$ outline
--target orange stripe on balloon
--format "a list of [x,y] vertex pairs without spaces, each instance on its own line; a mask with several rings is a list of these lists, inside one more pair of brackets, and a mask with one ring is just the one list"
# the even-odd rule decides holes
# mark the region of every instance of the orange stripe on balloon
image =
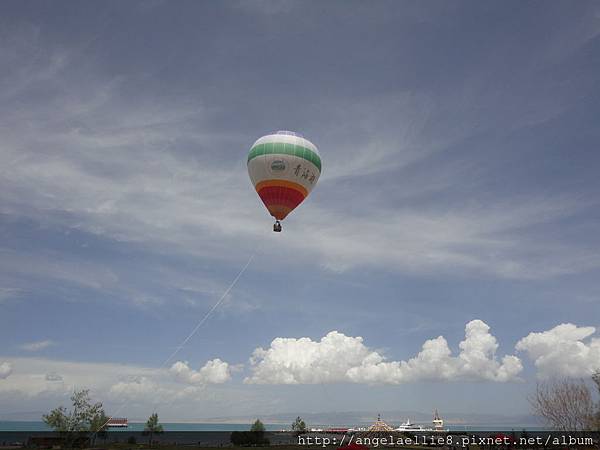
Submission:
[[301,192],[304,197],[308,196],[308,191],[300,184],[285,180],[275,179],[277,180],[268,180],[262,181],[256,184],[255,188],[257,192],[266,187],[284,187],[294,189]]

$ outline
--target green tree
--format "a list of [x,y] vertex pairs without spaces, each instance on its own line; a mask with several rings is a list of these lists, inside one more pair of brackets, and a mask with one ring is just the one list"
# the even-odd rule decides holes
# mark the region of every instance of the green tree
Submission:
[[306,433],[307,432],[307,428],[305,423],[303,419],[302,420],[300,416],[298,416],[292,425],[292,430],[296,432],[298,434]]
[[144,433],[149,435],[149,445],[152,446],[152,440],[154,435],[163,433],[163,428],[159,421],[157,413],[153,413],[148,419],[145,426]]
[[251,427],[250,431],[253,432],[260,432],[264,433],[266,430],[264,425],[258,418],[253,424]]
[[91,442],[92,446],[95,442],[96,437],[101,437],[105,442],[108,435],[107,431],[110,418],[106,416],[105,412],[102,409],[97,415],[93,417],[90,424],[92,433]]
[[231,443],[235,446],[270,446],[270,440],[264,436],[266,430],[264,425],[258,418],[252,425],[249,431],[235,431],[231,433],[230,438]]
[[89,390],[83,389],[74,392],[71,397],[72,409],[68,410],[63,406],[53,409],[49,414],[43,415],[42,419],[45,423],[63,436],[71,445],[75,440],[82,441],[89,439],[89,433],[98,431],[94,429],[94,424],[98,424],[100,417],[106,418],[101,402],[92,403],[89,396]]
[[65,407],[61,406],[54,409],[48,414],[42,416],[43,422],[58,432],[64,432],[68,431],[69,425],[69,414]]

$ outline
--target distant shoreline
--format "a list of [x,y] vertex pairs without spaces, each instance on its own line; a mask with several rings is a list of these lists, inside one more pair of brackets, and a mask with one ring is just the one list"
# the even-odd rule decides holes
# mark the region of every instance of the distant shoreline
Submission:
[[[176,432],[187,431],[247,431],[252,423],[242,423],[238,422],[234,423],[196,422],[161,422],[165,431],[172,431]],[[0,432],[18,432],[23,431],[27,432],[46,431],[53,431],[43,421],[10,421],[0,420]],[[131,420],[128,427],[118,428],[110,428],[111,431],[119,432],[131,431],[129,432],[143,431],[145,426],[145,421],[139,421]],[[280,431],[285,424],[265,424],[267,431]]]
[[[200,432],[215,431],[219,432],[242,431],[248,431],[252,422],[226,422],[206,421],[202,422],[182,421],[177,422],[162,422],[164,430],[168,432]],[[496,430],[501,431],[512,430],[519,431],[524,429],[529,430],[540,430],[544,428],[538,424],[465,424],[446,424],[447,428],[451,431],[460,431],[464,430],[479,431],[492,431]],[[53,431],[43,421],[30,421],[0,420],[0,432],[40,432]],[[128,427],[120,428],[111,428],[110,431],[121,432],[139,432],[144,430],[145,422],[141,421],[131,420]],[[284,429],[289,429],[291,424],[284,422],[276,423],[270,422],[264,424],[267,431],[281,431]],[[308,428],[327,428],[332,425],[314,424],[310,424]]]

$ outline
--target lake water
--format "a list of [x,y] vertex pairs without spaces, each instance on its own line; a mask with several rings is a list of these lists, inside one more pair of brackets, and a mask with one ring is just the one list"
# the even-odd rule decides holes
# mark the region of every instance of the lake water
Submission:
[[[222,431],[245,431],[249,430],[251,425],[247,423],[243,424],[221,423],[167,423],[162,423],[164,431],[174,432],[203,431],[201,432],[211,431],[215,432]],[[24,431],[28,432],[39,431],[52,431],[43,421],[0,421],[0,432],[15,432]],[[539,426],[501,425],[480,425],[446,425],[452,431],[489,431],[500,430],[505,431],[513,429],[519,431],[524,429],[531,430],[544,430],[544,428]],[[128,428],[110,428],[111,431],[136,432],[143,432],[146,423],[138,422],[129,422]],[[289,428],[289,425],[279,424],[265,424],[266,431],[279,431],[285,428]]]
[[[210,423],[161,423],[165,432],[166,431],[246,431],[250,429],[250,424],[228,424]],[[0,431],[52,431],[43,421],[0,421]],[[146,423],[136,422],[129,422],[128,428],[111,428],[110,431],[143,431]],[[265,424],[265,428],[269,431],[278,431],[285,427],[285,425],[279,424]]]

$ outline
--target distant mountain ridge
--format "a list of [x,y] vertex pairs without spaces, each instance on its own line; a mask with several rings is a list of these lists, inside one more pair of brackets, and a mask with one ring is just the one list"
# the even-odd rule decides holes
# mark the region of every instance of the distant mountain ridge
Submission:
[[[391,425],[396,426],[408,419],[415,423],[431,424],[434,412],[426,413],[421,411],[403,410],[383,411],[346,411],[316,412],[295,412],[232,416],[226,416],[207,418],[180,419],[174,418],[161,418],[162,422],[181,423],[210,423],[237,424],[252,423],[259,417],[263,423],[290,426],[297,416],[301,416],[309,427],[318,426],[368,426],[375,422],[379,413],[382,419]],[[464,413],[439,411],[447,426],[455,426],[468,425],[482,427],[488,425],[496,427],[502,427],[513,428],[539,426],[543,424],[536,416],[524,414],[516,415],[488,414]],[[40,421],[45,411],[31,411],[29,412],[7,413],[0,414],[0,420],[11,421]],[[128,416],[130,422],[145,422],[146,418]]]
[[[258,416],[264,423],[291,425],[297,416],[301,416],[308,426],[361,426],[373,424],[380,413],[381,419],[392,425],[398,425],[408,419],[412,422],[430,424],[433,418],[433,412],[427,413],[411,410],[407,411],[398,410],[394,411],[351,411],[308,413],[277,413]],[[538,426],[542,424],[538,417],[526,414],[514,415],[462,413],[440,411],[440,415],[444,420],[446,425],[470,425],[483,426],[487,425],[512,427],[525,426]],[[235,417],[218,417],[201,420],[208,423],[252,423],[257,416],[233,416]]]

